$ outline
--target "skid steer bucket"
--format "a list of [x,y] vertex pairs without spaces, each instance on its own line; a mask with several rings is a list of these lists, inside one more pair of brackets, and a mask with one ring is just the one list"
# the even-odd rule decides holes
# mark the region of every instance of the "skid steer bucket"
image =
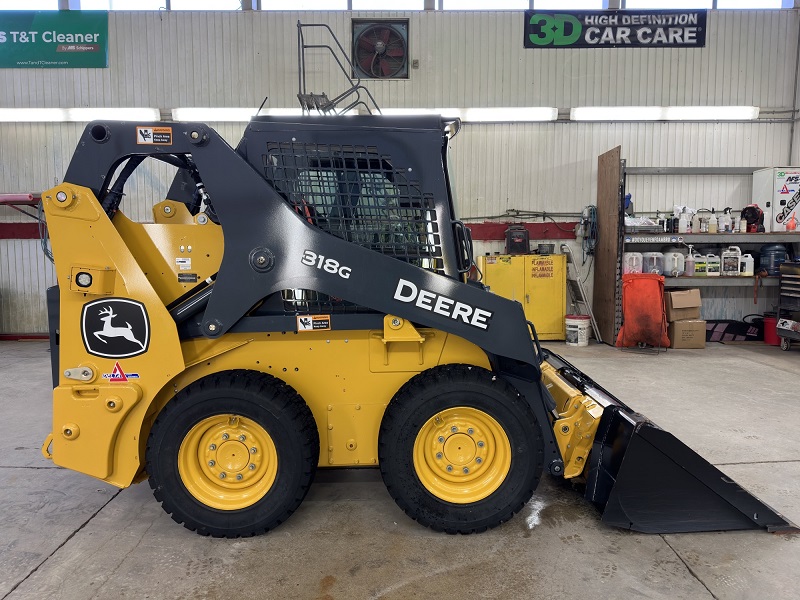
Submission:
[[797,527],[770,507],[748,492],[671,434],[663,430],[598,386],[574,367],[550,352],[547,361],[575,386],[604,407],[587,466],[585,497],[602,511],[602,522],[619,527],[647,533],[669,533],[755,529],[777,532],[797,531]]

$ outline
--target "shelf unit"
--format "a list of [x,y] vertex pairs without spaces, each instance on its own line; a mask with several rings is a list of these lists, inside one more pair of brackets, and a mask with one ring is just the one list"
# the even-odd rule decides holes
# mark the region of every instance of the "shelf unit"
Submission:
[[[624,233],[624,199],[627,176],[632,175],[751,175],[757,168],[753,167],[719,168],[706,167],[688,168],[644,168],[628,167],[621,157],[621,146],[598,156],[597,205],[599,238],[596,250],[593,310],[603,338],[611,343],[615,340],[622,323],[621,290],[622,256],[625,251],[641,251],[650,245],[654,251],[665,245],[690,244],[695,247],[705,244],[752,246],[776,243],[788,244],[796,251],[800,243],[800,232],[762,233],[697,233],[693,234],[657,233]],[[756,277],[721,277],[665,277],[665,288],[694,287],[713,289],[720,288],[716,295],[723,293],[722,288],[738,288],[740,295],[745,287],[756,287]],[[759,287],[777,288],[779,284],[779,277],[759,278]]]
[[[707,276],[683,277],[665,277],[665,288],[706,287],[754,287],[756,278],[751,276],[730,277],[720,276],[705,277]],[[760,278],[760,284],[764,287],[778,287],[780,278],[775,276],[773,277],[764,277]]]

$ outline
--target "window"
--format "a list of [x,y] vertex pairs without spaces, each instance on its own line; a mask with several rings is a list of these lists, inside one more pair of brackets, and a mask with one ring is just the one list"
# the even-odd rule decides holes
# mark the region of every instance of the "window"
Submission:
[[527,0],[442,0],[442,6],[443,10],[527,10],[531,3]]
[[607,7],[607,0],[534,0],[534,8],[546,10],[601,10]]
[[122,10],[126,11],[141,10],[161,10],[166,9],[166,0],[80,0],[80,8],[83,10]]
[[220,11],[241,10],[242,0],[171,0],[171,10],[216,10]]
[[385,0],[352,0],[352,10],[368,10],[372,11],[385,10],[399,11],[408,10],[424,10],[424,0],[394,0],[392,3]]
[[711,9],[713,4],[712,0],[625,0],[624,4],[624,8],[629,9]]
[[289,1],[285,0],[262,0],[261,7],[262,10],[290,10],[294,11],[307,10],[322,10],[326,11],[335,10],[347,10],[347,0],[293,0]]
[[24,2],[20,1],[16,2],[4,2],[0,3],[0,11],[7,10],[11,10],[18,11],[23,10],[27,11],[44,10],[58,10],[58,0],[27,0]]
[[792,8],[794,2],[783,0],[717,0],[717,8],[722,9],[769,9]]

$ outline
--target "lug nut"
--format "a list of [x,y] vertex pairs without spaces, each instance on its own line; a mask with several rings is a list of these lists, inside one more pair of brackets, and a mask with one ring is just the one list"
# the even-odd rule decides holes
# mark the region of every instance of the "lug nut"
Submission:
[[216,450],[217,447],[216,444],[212,444],[209,446],[209,450],[212,451]]
[[469,469],[468,467],[464,467],[463,470],[464,473],[467,474],[469,473]]
[[243,475],[240,473],[236,475],[236,479],[239,481],[241,481],[243,479]]
[[214,467],[216,463],[215,462],[214,460],[211,460],[207,462],[209,467]]
[[440,443],[444,443],[445,440],[443,436],[439,436],[437,439],[438,442]]
[[226,478],[226,474],[227,473],[223,472],[219,474],[219,478],[221,479],[225,479]]
[[477,444],[478,447],[483,448],[485,446],[485,442],[481,441],[478,441]]
[[222,437],[223,440],[228,440],[229,438],[229,434],[225,433],[223,433],[221,437]]
[[244,442],[246,439],[245,435],[240,435],[238,438],[238,439],[240,442]]
[[256,466],[256,465],[252,463],[249,465],[249,469],[251,470],[255,470]]
[[453,468],[451,465],[447,465],[446,469],[448,472],[452,472]]
[[451,432],[454,433],[455,433],[459,430],[458,429],[456,426],[452,426],[451,428]]
[[441,452],[437,452],[436,454],[436,458],[440,460],[442,459],[443,455]]
[[467,432],[469,435],[473,435],[474,433],[474,429],[470,427],[471,428],[468,428]]
[[256,447],[252,447],[250,450],[251,455],[252,454],[256,454],[257,453],[257,449]]
[[476,464],[480,464],[482,463],[482,459],[481,457],[477,457],[476,460]]

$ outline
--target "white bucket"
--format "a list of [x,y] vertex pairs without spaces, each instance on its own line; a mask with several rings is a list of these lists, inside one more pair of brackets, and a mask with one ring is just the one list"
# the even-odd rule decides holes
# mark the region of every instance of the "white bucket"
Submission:
[[591,324],[590,316],[586,315],[565,315],[566,331],[566,345],[583,347],[588,346],[589,333]]

